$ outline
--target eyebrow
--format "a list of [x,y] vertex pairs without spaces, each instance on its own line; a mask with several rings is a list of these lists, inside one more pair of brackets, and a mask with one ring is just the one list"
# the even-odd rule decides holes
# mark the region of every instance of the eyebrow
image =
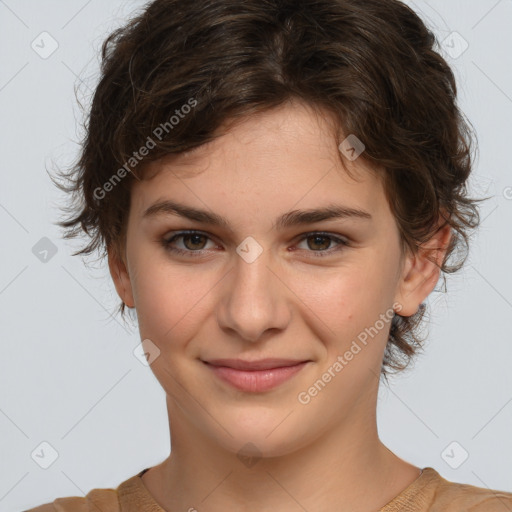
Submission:
[[[300,225],[310,224],[321,221],[330,220],[351,218],[365,220],[372,220],[372,215],[368,212],[360,209],[334,204],[330,204],[325,207],[305,210],[295,210],[287,212],[276,219],[273,227],[278,230]],[[231,230],[229,222],[226,218],[215,213],[182,204],[169,200],[161,200],[148,207],[143,214],[143,218],[151,218],[163,215],[177,215],[188,219],[194,221]]]

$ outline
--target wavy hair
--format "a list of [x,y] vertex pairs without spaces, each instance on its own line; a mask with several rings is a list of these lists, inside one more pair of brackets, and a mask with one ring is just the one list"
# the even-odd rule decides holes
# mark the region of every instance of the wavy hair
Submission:
[[[437,39],[414,12],[399,0],[156,0],[145,5],[125,25],[111,33],[102,45],[100,76],[84,123],[85,129],[78,161],[60,176],[68,183],[57,183],[60,189],[72,195],[64,220],[58,223],[65,231],[65,239],[85,233],[90,240],[76,255],[87,255],[98,249],[105,257],[109,248],[122,251],[130,203],[130,189],[134,179],[143,179],[144,162],[193,149],[215,138],[224,123],[277,107],[294,98],[333,114],[344,134],[354,134],[367,146],[361,158],[382,167],[386,196],[399,229],[403,249],[415,251],[435,233],[441,213],[452,229],[452,239],[440,268],[442,277],[461,268],[466,260],[470,230],[479,226],[478,200],[468,197],[467,182],[472,166],[474,133],[456,103],[457,92],[454,74],[437,49]],[[382,367],[382,374],[406,368],[424,340],[418,331],[427,308],[422,304],[415,316],[405,317],[394,315]],[[145,156],[136,151],[149,143],[152,139],[152,150]],[[124,303],[118,309],[124,317]],[[101,197],[108,187],[108,198]]]

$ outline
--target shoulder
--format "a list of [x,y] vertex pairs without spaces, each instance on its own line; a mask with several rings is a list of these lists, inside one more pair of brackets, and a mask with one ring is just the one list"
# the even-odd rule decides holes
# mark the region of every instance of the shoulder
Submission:
[[430,467],[426,467],[415,481],[383,508],[380,512],[501,512],[512,511],[512,493],[503,491],[495,490],[449,481],[443,478],[437,471]]
[[113,489],[93,489],[84,497],[70,497],[56,498],[53,502],[44,504],[23,512],[97,512],[99,509],[102,512],[119,512],[120,510],[117,491]]
[[481,512],[504,512],[508,510],[512,511],[512,493],[448,481],[432,468],[425,468],[421,476],[414,487],[415,493],[415,502],[420,505],[416,510],[423,510],[431,512],[458,512],[462,511]]
[[152,510],[156,512],[165,512],[154,500],[142,481],[141,476],[150,468],[147,468],[119,484],[116,489],[109,488],[93,489],[84,497],[66,497],[58,498],[51,503],[47,503],[23,512],[121,512],[121,510]]
[[459,483],[448,481],[437,474],[435,490],[436,490],[434,499],[432,503],[432,512],[470,510],[473,512],[503,512],[507,510],[512,511],[512,493]]

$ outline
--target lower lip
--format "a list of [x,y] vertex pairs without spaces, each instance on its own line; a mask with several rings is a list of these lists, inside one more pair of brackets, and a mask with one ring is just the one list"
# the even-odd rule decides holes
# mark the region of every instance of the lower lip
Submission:
[[241,391],[250,392],[263,392],[274,388],[286,381],[299,372],[308,362],[304,362],[293,366],[281,367],[262,370],[240,370],[229,367],[217,366],[205,363],[220,379],[230,384]]

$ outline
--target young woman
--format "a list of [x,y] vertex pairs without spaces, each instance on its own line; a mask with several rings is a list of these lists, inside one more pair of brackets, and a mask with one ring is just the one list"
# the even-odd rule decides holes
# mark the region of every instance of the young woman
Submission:
[[478,225],[477,201],[467,197],[465,185],[471,170],[471,135],[456,105],[456,87],[451,69],[433,47],[435,38],[410,8],[395,0],[156,0],[104,43],[101,81],[96,89],[80,160],[69,176],[75,213],[62,224],[70,238],[84,230],[92,239],[77,255],[103,249],[122,305],[136,311],[144,353],[166,394],[172,449],[168,458],[121,483],[117,489],[93,489],[83,498],[59,498],[32,511],[223,511],[227,510],[296,512],[493,511],[512,510],[512,494],[448,482],[433,467],[419,468],[394,455],[378,438],[376,406],[380,377],[405,367],[421,341],[417,330],[424,313],[424,302],[442,275],[459,269],[464,261],[447,262],[468,241],[468,233]]

